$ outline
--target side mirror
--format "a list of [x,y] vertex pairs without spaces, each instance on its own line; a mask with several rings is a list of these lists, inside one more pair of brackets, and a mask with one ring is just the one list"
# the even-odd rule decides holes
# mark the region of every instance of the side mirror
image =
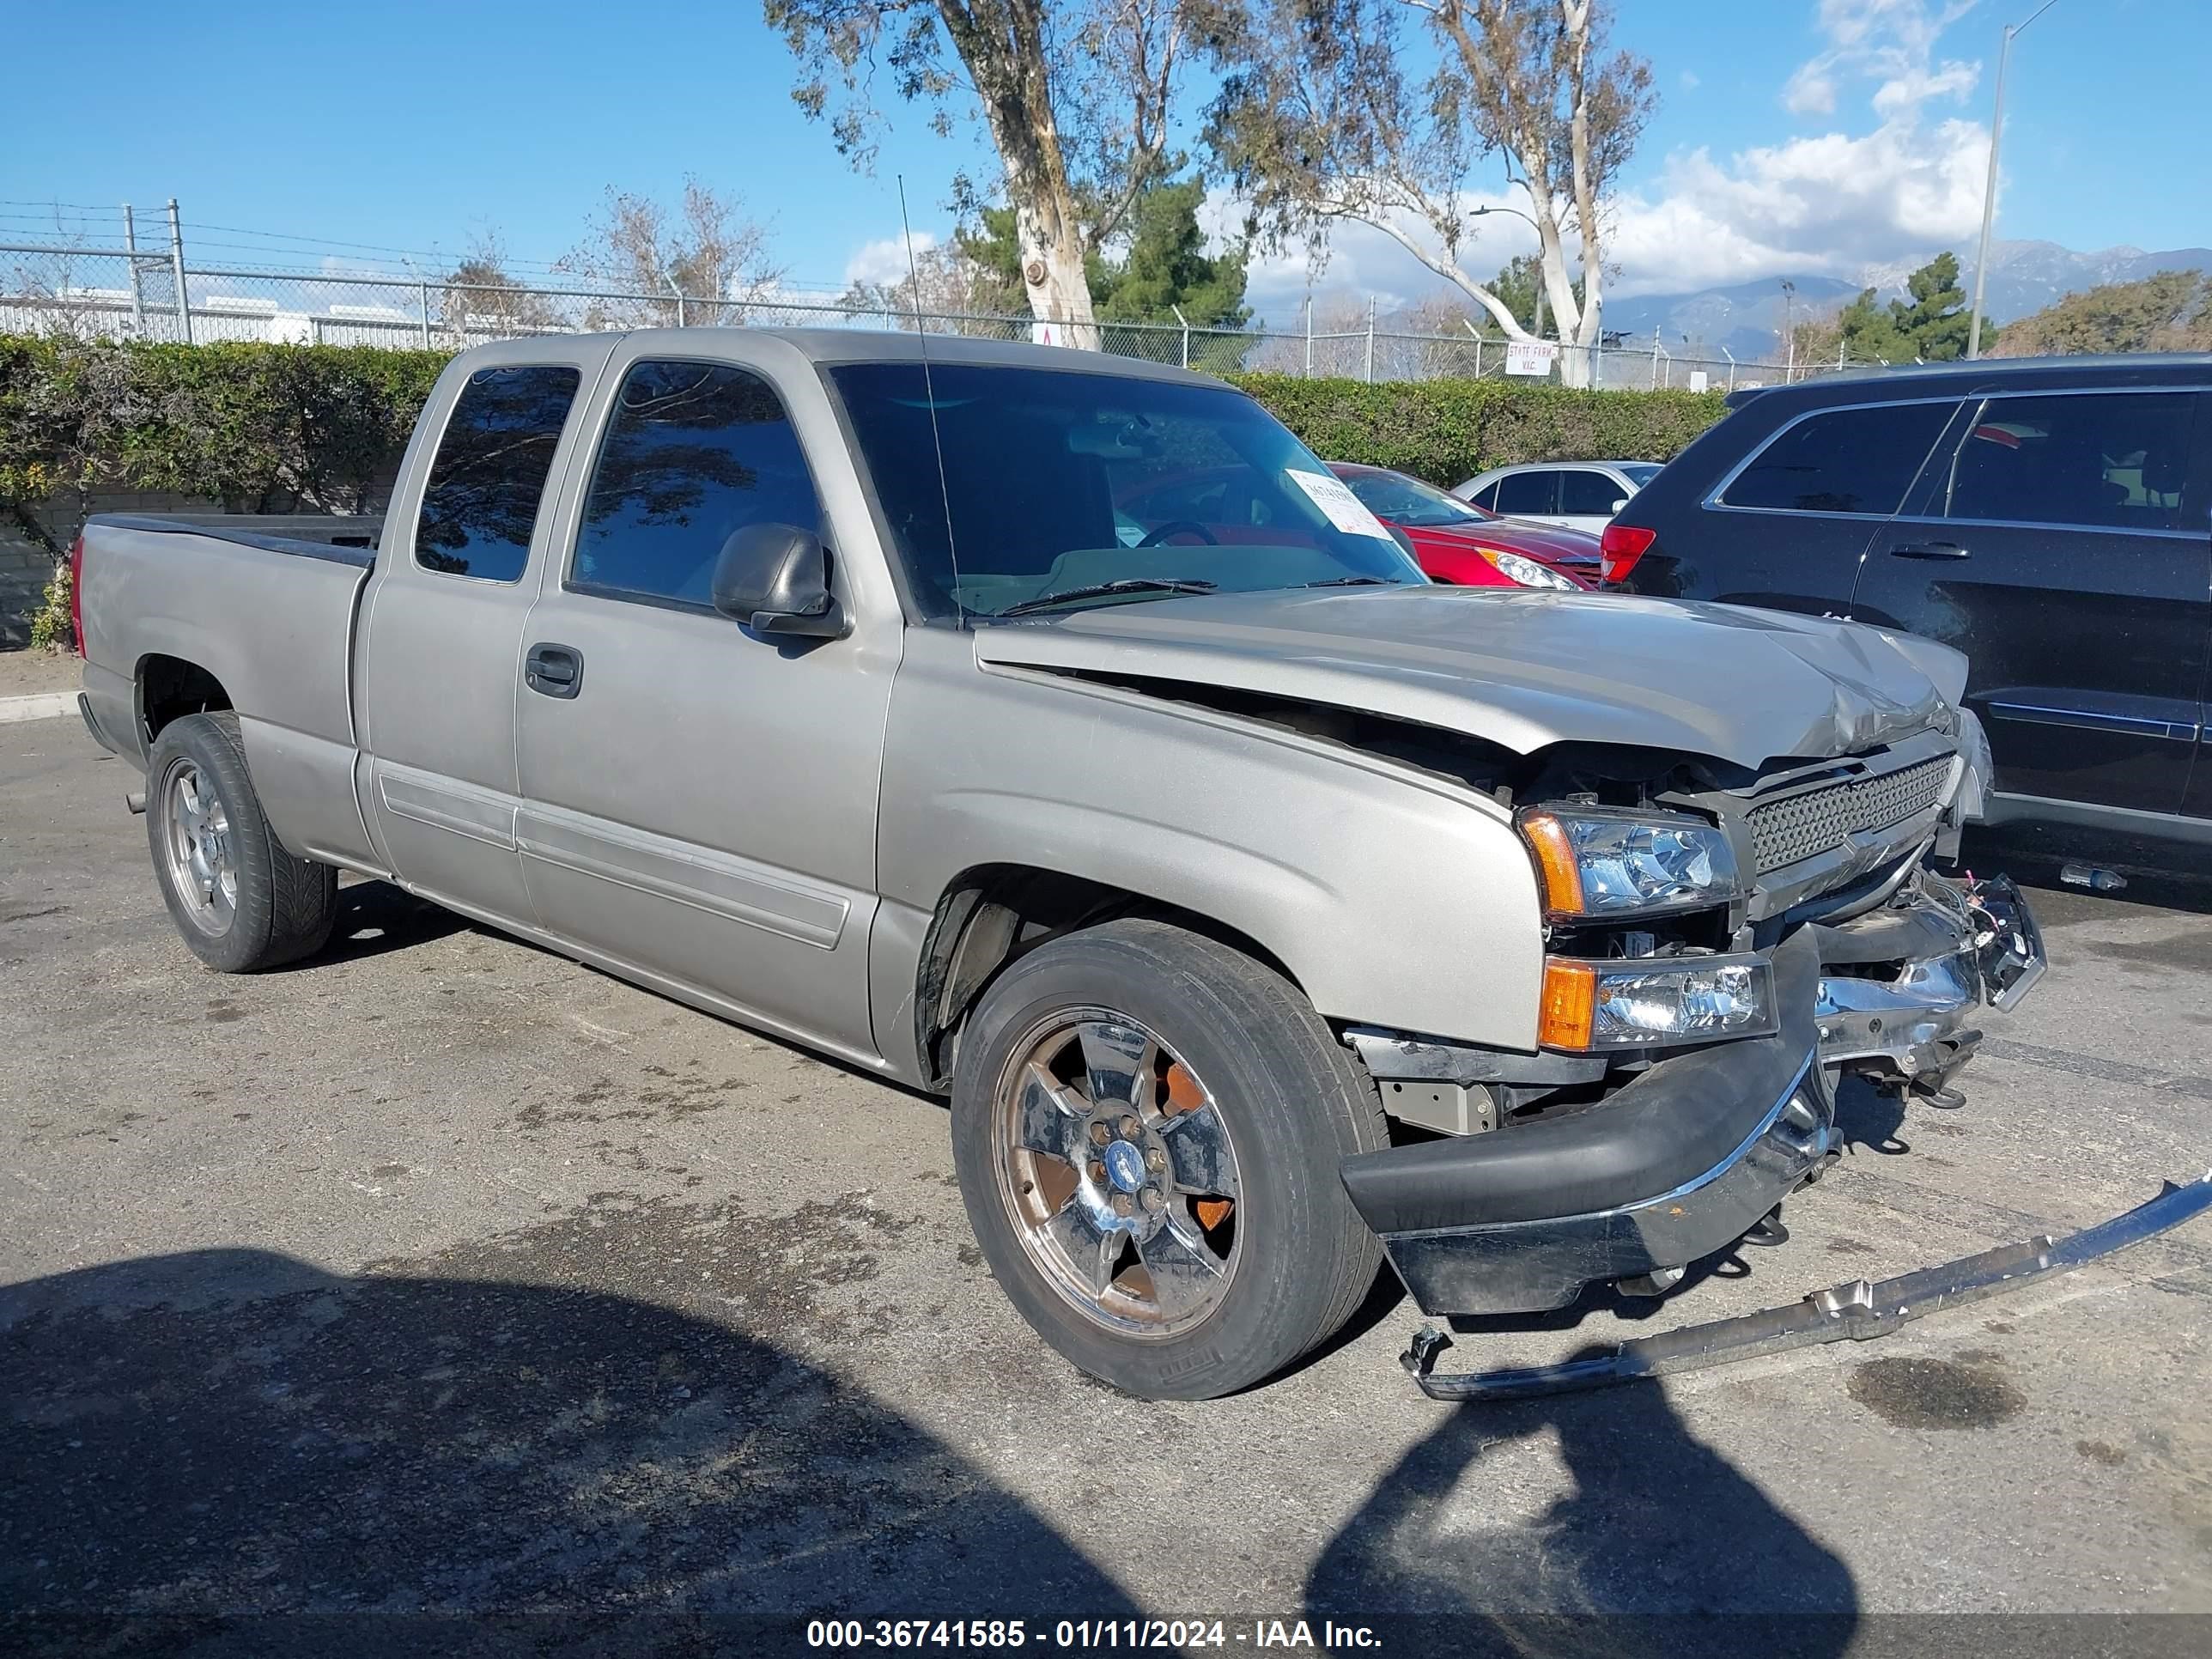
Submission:
[[712,602],[716,611],[764,635],[824,638],[842,637],[848,624],[828,585],[828,554],[815,533],[787,524],[748,526],[731,534],[720,552],[712,582]]
[[1609,510],[1611,514],[1616,514],[1624,509],[1629,504],[1627,498],[1624,497],[1614,500]]

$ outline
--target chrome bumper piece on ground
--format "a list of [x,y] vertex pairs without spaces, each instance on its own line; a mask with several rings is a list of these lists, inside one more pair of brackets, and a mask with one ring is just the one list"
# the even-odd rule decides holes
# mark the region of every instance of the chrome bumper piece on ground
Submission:
[[1728,1364],[1810,1346],[1877,1339],[1925,1316],[2024,1287],[2154,1237],[2212,1209],[2212,1172],[2185,1184],[2167,1183],[2158,1196],[2118,1216],[2059,1240],[2045,1235],[1876,1283],[1853,1281],[1808,1297],[1800,1303],[1638,1338],[1551,1366],[1438,1376],[1431,1368],[1451,1339],[1433,1327],[1423,1328],[1401,1360],[1428,1396],[1443,1401],[1499,1401],[1584,1390]]

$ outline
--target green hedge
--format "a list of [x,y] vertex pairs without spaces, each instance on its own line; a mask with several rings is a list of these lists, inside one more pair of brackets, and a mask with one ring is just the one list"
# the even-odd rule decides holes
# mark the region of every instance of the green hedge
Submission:
[[[349,510],[396,464],[415,416],[447,356],[437,352],[233,343],[191,347],[0,337],[0,507],[27,524],[28,508],[62,490],[147,489],[219,501],[232,511]],[[1386,465],[1446,485],[1498,463],[1548,459],[1669,457],[1723,413],[1719,394],[1579,391],[1504,380],[1382,383],[1255,374],[1234,377],[1325,459]]]
[[151,490],[219,501],[234,512],[357,510],[364,493],[392,470],[446,357],[446,353],[226,343],[195,347],[0,337],[0,507],[27,526],[29,508],[63,491]]
[[1575,390],[1545,383],[1498,379],[1374,383],[1268,374],[1232,376],[1324,459],[1387,466],[1449,488],[1491,466],[1534,460],[1609,459],[1667,460],[1721,417],[1726,410],[1720,392]]

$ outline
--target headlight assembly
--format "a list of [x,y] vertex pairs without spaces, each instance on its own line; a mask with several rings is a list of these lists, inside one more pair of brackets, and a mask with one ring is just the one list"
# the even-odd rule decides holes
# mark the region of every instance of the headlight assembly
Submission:
[[1732,844],[1720,829],[1698,818],[1658,813],[1632,814],[1559,806],[1526,811],[1518,818],[1520,832],[1534,853],[1541,877],[1548,915],[1604,920],[1711,907],[1728,902],[1739,894]]
[[1771,963],[1759,957],[1685,957],[1592,961],[1547,957],[1540,1007],[1539,1042],[1547,1048],[1581,1051],[1685,1044],[1769,1034],[1778,1029]]
[[1577,583],[1533,558],[1506,550],[1480,546],[1476,550],[1486,562],[1516,585],[1534,588],[1573,592],[1579,591]]

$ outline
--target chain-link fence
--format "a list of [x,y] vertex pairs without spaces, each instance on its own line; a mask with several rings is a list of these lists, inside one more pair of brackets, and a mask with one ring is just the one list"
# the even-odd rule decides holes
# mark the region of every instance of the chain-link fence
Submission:
[[[479,283],[343,272],[188,266],[177,252],[0,244],[0,333],[58,333],[79,337],[201,343],[218,341],[444,349],[540,333],[672,326],[833,327],[914,331],[1013,340],[1036,337],[1032,318],[909,311],[769,291],[740,298]],[[1595,348],[1557,347],[1534,364],[1499,336],[1416,332],[1383,324],[1322,331],[1189,326],[1178,320],[1097,323],[1094,339],[1060,327],[1056,338],[1133,357],[1212,373],[1257,371],[1389,382],[1533,374],[1559,380],[1571,354],[1589,358],[1588,384],[1618,389],[1734,389],[1780,382],[1846,365],[1740,361],[1727,354],[1627,340]]]

